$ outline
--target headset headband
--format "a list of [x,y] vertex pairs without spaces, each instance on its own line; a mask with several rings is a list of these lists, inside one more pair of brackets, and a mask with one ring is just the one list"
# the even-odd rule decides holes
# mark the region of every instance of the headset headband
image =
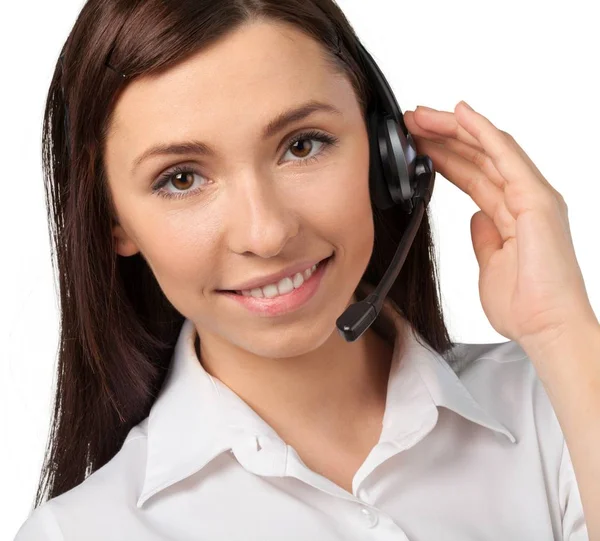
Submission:
[[403,116],[400,108],[393,92],[387,80],[372,56],[362,44],[358,38],[354,39],[369,76],[370,80],[376,81],[375,90],[382,113],[390,116],[396,121],[403,131],[408,138],[409,133],[404,123]]

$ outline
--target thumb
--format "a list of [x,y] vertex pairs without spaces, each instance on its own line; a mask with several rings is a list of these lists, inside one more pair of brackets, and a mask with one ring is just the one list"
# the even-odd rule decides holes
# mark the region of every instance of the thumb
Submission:
[[478,211],[472,216],[470,224],[472,241],[473,247],[480,269],[486,267],[490,257],[497,251],[503,247],[503,240],[492,219],[487,216],[483,211]]

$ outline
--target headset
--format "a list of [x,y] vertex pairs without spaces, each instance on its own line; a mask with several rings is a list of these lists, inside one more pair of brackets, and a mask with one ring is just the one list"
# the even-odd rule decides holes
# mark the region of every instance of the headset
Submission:
[[[417,155],[416,146],[404,123],[403,116],[389,84],[373,58],[356,36],[355,42],[369,81],[372,85],[375,95],[367,110],[367,126],[370,150],[369,187],[372,201],[378,209],[385,209],[398,205],[406,212],[412,216],[389,266],[375,290],[363,300],[349,305],[336,322],[337,329],[346,341],[351,342],[359,338],[370,326],[380,313],[385,298],[402,268],[432,195],[436,175],[431,158],[426,155]],[[338,56],[341,52],[341,38],[336,29]]]

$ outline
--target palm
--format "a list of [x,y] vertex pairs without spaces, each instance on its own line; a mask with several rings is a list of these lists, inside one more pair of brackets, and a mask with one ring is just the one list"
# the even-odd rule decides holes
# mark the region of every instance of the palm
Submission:
[[415,139],[419,153],[430,155],[436,170],[470,196],[481,209],[472,218],[471,231],[474,250],[480,267],[479,290],[483,310],[496,331],[510,339],[520,341],[530,337],[555,332],[571,318],[587,318],[593,314],[574,251],[564,199],[548,182],[521,148],[509,134],[498,129],[483,116],[459,104],[454,113],[422,109],[417,112],[407,111],[404,116],[407,127]]

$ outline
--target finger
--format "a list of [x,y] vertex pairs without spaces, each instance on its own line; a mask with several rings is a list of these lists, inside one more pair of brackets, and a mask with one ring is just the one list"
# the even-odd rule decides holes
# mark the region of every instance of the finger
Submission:
[[521,157],[530,167],[545,186],[558,195],[558,192],[554,188],[548,181],[524,150],[510,134],[504,131],[500,130],[509,141],[509,143],[514,147]]
[[[418,118],[424,117],[429,125],[435,125],[443,130],[445,135],[425,129],[421,125],[415,121],[415,114],[411,111],[407,111],[409,118],[407,124],[407,128],[411,127],[414,140],[425,138],[442,144],[446,147],[479,166],[482,170],[498,187],[504,189],[505,179],[497,170],[492,161],[485,153],[479,143],[462,128],[458,124],[453,113],[431,110],[441,116],[435,121],[435,114],[431,116],[426,108],[425,113],[420,115],[416,113]],[[422,105],[417,110],[421,112]],[[430,122],[433,116],[434,122]]]
[[515,219],[506,207],[504,193],[501,189],[492,182],[479,167],[443,146],[427,140],[421,140],[421,147],[425,154],[429,155],[433,161],[435,170],[471,197],[479,207],[495,224],[503,239],[516,236]]
[[408,130],[413,136],[413,137],[417,136],[429,139],[435,142],[442,143],[447,139],[447,136],[441,134],[424,128],[419,124],[416,123],[413,111],[406,111],[403,116],[406,126]]
[[512,184],[516,187],[538,192],[542,187],[545,191],[549,184],[529,159],[516,143],[512,137],[500,130],[485,117],[468,107],[464,102],[460,102],[455,109],[456,118],[463,128],[476,138],[492,161],[499,173],[503,176],[507,183]]
[[472,216],[470,224],[472,243],[473,247],[480,270],[487,267],[491,257],[504,246],[504,241],[493,221],[483,211],[478,211]]
[[[426,108],[419,105],[415,111],[406,111],[403,116],[410,132],[409,124],[418,135],[420,131],[441,135],[443,137],[451,137],[463,142],[476,148],[482,149],[481,143],[462,126],[458,122],[454,113]],[[424,132],[421,136],[427,136]]]
[[[454,152],[463,158],[479,167],[483,172],[498,188],[503,189],[506,183],[505,179],[497,170],[491,159],[479,148],[475,148],[467,144],[452,138],[443,138],[441,143],[447,149]],[[420,149],[421,143],[424,139],[419,136],[412,135],[416,143],[418,152],[422,153]]]

